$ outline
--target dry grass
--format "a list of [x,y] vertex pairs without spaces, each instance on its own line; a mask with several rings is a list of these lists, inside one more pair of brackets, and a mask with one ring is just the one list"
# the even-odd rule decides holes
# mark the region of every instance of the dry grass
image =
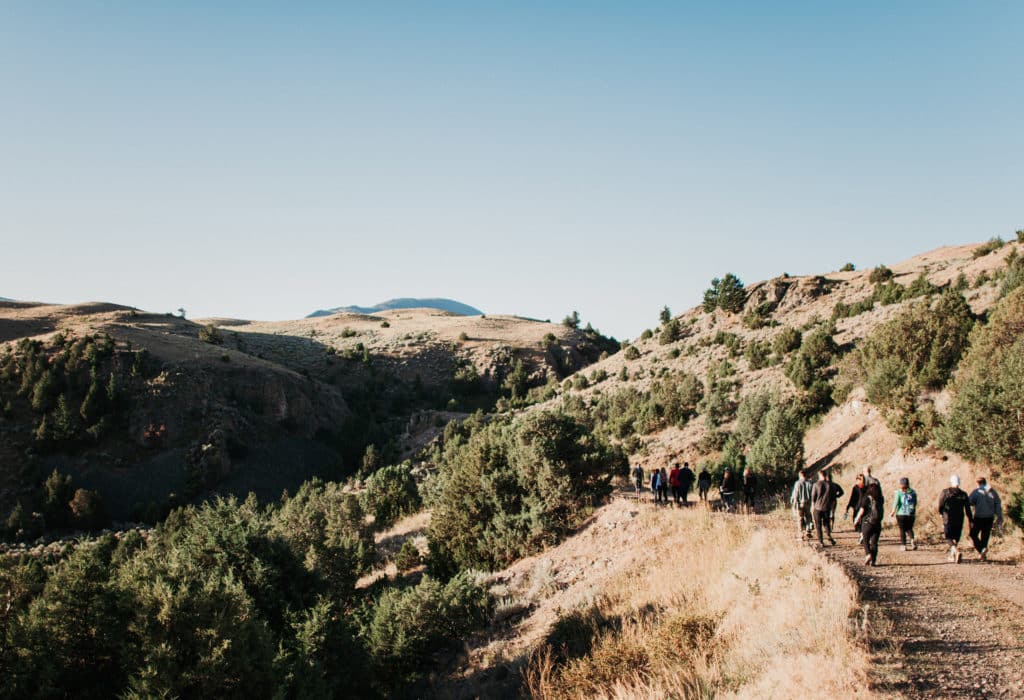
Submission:
[[526,689],[535,698],[667,698],[731,697],[788,698],[811,694],[862,698],[870,695],[863,675],[869,661],[850,620],[856,606],[855,590],[841,570],[790,538],[789,520],[725,517],[698,510],[681,513],[651,510],[636,520],[637,540],[650,550],[646,567],[619,576],[588,602],[562,615],[543,644],[533,652],[526,671]]

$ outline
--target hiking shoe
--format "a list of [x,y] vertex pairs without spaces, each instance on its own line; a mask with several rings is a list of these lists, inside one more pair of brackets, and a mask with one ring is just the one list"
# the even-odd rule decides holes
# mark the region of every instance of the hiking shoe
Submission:
[[829,541],[832,546],[836,546],[836,542],[834,538],[830,537],[829,536]]
[[911,539],[911,549],[915,551],[919,548],[918,547],[915,539]]
[[901,550],[905,552],[909,550],[908,549],[907,545],[903,544],[905,545],[901,545]]
[[984,547],[980,553],[980,557],[981,561],[987,561],[987,555],[988,549]]
[[962,555],[958,548],[954,547],[954,563],[958,564],[962,561],[961,560]]
[[858,539],[857,544],[859,545],[863,544],[863,534],[858,535]]
[[947,554],[946,561],[948,562],[952,562],[954,558],[954,549],[952,546],[947,550]]
[[872,563],[872,559],[870,554],[866,555],[864,561],[864,565],[871,565]]

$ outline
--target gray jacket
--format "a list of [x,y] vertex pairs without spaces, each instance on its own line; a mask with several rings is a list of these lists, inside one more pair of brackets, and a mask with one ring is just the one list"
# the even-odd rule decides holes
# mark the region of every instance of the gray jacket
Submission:
[[993,517],[1002,522],[1003,516],[1002,507],[1000,498],[995,490],[990,486],[986,485],[985,487],[978,487],[971,494],[969,498],[970,504],[974,511],[974,518],[986,518]]

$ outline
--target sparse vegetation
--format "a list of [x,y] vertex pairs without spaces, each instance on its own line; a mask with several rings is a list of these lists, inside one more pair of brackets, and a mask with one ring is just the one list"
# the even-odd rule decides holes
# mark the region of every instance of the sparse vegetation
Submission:
[[894,275],[893,271],[884,265],[879,265],[870,272],[869,277],[869,283],[876,285],[883,284],[893,279]]
[[1000,237],[993,237],[990,240],[974,249],[971,256],[975,259],[985,256],[1001,248],[1005,245],[1005,241]]

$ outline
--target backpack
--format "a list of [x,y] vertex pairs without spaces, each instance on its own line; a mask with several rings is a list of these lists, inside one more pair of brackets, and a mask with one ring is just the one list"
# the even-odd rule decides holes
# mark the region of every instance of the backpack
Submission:
[[903,508],[907,513],[907,515],[912,516],[916,514],[916,492],[909,490],[902,494]]

